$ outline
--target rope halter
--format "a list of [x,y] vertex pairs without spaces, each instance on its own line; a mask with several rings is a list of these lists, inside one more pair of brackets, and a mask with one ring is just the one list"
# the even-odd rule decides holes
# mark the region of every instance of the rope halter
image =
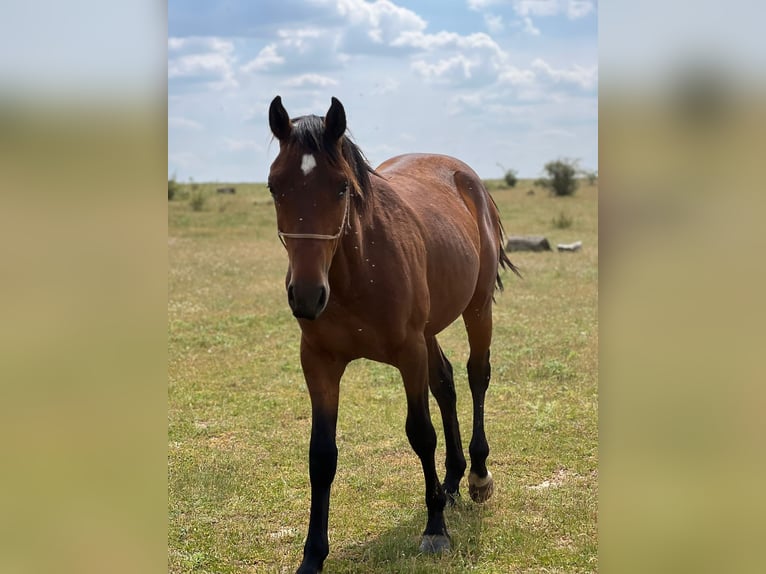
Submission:
[[349,183],[346,182],[344,193],[345,199],[344,214],[338,232],[334,235],[310,233],[285,233],[278,229],[278,236],[282,244],[286,248],[285,238],[300,239],[337,240],[342,234],[349,221]]

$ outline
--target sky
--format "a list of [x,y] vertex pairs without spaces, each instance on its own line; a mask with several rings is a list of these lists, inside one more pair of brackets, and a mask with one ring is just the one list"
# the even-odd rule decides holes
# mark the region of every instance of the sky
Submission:
[[168,173],[182,181],[263,182],[279,149],[268,128],[268,104],[278,94],[291,117],[308,114],[325,115],[333,95],[344,104],[350,134],[374,166],[395,155],[416,151],[452,155],[468,163],[484,178],[501,178],[506,169],[516,169],[520,177],[538,177],[546,162],[562,157],[580,160],[581,168],[598,169],[598,61],[597,2],[585,0],[378,0],[373,2],[362,0],[168,0]]

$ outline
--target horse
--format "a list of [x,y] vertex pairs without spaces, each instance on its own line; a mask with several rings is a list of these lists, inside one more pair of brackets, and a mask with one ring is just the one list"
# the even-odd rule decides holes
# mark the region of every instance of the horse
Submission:
[[[503,287],[499,267],[518,271],[503,250],[504,232],[496,205],[477,174],[462,161],[443,155],[409,154],[391,158],[373,170],[359,147],[347,136],[346,110],[334,96],[325,117],[309,115],[291,119],[277,95],[269,107],[269,127],[279,143],[279,152],[270,168],[268,184],[276,210],[277,233],[287,252],[289,263],[285,281],[287,302],[301,329],[300,359],[311,402],[312,421],[309,452],[311,498],[308,531],[298,574],[320,572],[329,553],[328,520],[331,487],[337,467],[336,429],[340,380],[348,363],[361,357],[395,366],[402,376],[407,403],[405,430],[411,446],[423,465],[427,519],[419,550],[431,554],[450,550],[450,538],[444,519],[445,506],[459,497],[459,485],[466,469],[457,416],[453,369],[435,337],[462,314],[470,347],[467,371],[473,402],[473,432],[469,447],[471,466],[467,484],[471,499],[480,503],[492,497],[495,481],[486,466],[489,449],[484,429],[484,401],[490,378],[490,351],[494,291]],[[446,444],[445,479],[440,484],[434,459],[437,437],[429,416],[429,388],[440,408]]]

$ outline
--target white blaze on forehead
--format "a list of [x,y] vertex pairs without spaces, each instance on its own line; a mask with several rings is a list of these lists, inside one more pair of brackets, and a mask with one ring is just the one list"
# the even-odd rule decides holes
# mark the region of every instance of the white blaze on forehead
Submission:
[[316,165],[316,160],[312,154],[303,154],[301,164],[301,169],[304,175],[308,175],[312,171]]

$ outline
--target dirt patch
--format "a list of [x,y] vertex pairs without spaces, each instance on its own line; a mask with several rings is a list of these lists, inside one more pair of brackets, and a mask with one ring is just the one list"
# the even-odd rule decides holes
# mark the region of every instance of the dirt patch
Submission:
[[536,485],[532,485],[525,487],[528,489],[537,491],[552,488],[557,488],[579,477],[576,473],[568,471],[565,469],[558,469],[551,478],[547,479]]

